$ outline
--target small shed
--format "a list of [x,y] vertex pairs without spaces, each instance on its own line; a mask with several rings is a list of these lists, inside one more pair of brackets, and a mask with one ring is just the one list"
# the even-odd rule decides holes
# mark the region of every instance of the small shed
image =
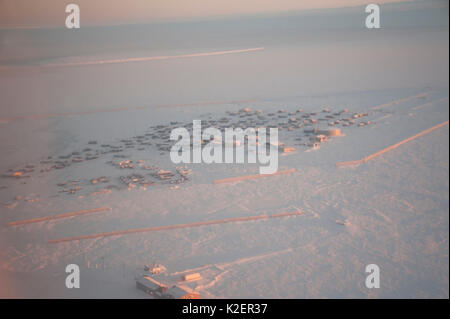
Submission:
[[150,264],[148,265],[144,265],[144,270],[152,274],[160,274],[166,271],[166,269],[163,265],[159,264]]
[[296,150],[296,149],[292,147],[283,146],[279,148],[279,151],[283,153],[288,153],[297,151]]
[[304,133],[309,134],[313,134],[317,133],[317,128],[305,128],[304,131]]
[[311,142],[324,142],[328,139],[326,135],[320,134],[313,136],[310,137]]
[[331,136],[341,136],[341,130],[338,128],[331,128],[333,129],[322,130],[318,130],[316,133],[320,135]]
[[307,144],[307,146],[313,147],[311,148],[315,150],[320,148],[320,147],[319,143],[315,142],[312,143]]
[[285,144],[281,142],[266,142],[267,147],[268,146],[281,148],[279,147],[281,147],[285,146]]
[[182,275],[182,280],[187,281],[192,281],[201,279],[201,277],[200,273],[190,273],[192,274],[187,274],[183,276]]

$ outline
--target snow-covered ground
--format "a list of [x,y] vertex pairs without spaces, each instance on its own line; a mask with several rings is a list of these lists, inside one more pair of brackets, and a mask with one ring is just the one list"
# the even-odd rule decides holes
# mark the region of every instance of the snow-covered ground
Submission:
[[[199,272],[203,278],[185,284],[208,298],[449,298],[449,129],[447,125],[358,166],[336,167],[336,163],[360,159],[449,119],[448,58],[448,15],[442,15],[442,1],[433,5],[394,5],[385,9],[385,27],[379,30],[363,29],[364,8],[307,13],[285,17],[253,18],[162,26],[160,35],[152,25],[96,30],[70,44],[62,31],[31,30],[20,34],[13,30],[1,30],[2,44],[8,44],[0,61],[0,173],[0,297],[83,298],[148,298],[135,288],[134,278],[146,263],[162,263],[168,272],[158,276],[162,281],[175,284],[184,273]],[[251,127],[262,113],[264,125],[283,125],[279,140],[297,151],[279,155],[279,169],[296,168],[294,173],[226,184],[212,184],[217,179],[258,173],[258,164],[188,164],[185,168],[193,171],[185,182],[175,183],[160,180],[152,174],[162,169],[176,171],[167,151],[158,148],[157,125],[171,128],[191,123],[195,118],[214,122],[226,117],[229,124],[245,120]],[[105,232],[294,211],[305,212],[300,216],[168,230],[50,244],[49,240]],[[288,123],[289,118],[308,114],[317,119],[348,109],[331,120],[319,122],[322,128],[339,118],[362,113],[368,114],[351,126],[334,125],[341,128],[344,136],[332,138],[315,150],[302,144],[308,141],[303,129]],[[52,67],[48,64],[142,57],[183,55],[250,48],[264,48],[248,52],[103,65]],[[106,211],[8,228],[10,222],[101,207],[112,208]],[[64,267],[73,262],[81,268],[81,289],[66,289]],[[365,266],[374,263],[381,268],[381,288],[367,290]],[[121,176],[142,175],[151,183],[122,183]],[[133,160],[134,168],[119,168],[116,163]],[[235,112],[248,107],[253,117],[242,117]],[[111,40],[111,34],[119,34],[122,46]],[[6,177],[20,170],[26,178]],[[62,39],[65,49],[61,49],[55,39]],[[19,50],[29,44],[34,50]],[[278,116],[283,108],[288,118]],[[358,126],[361,121],[369,121],[370,125]],[[55,168],[59,160],[66,167]],[[105,181],[91,182],[105,176]]]

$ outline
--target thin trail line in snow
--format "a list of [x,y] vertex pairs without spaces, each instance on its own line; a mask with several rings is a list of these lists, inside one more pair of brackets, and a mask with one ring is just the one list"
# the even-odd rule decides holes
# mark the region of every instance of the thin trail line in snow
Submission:
[[215,265],[216,268],[222,270],[219,274],[214,277],[209,283],[202,285],[196,287],[196,290],[204,290],[210,288],[222,279],[225,275],[231,271],[234,265],[239,265],[258,261],[262,259],[273,257],[277,255],[295,251],[291,248],[287,248],[282,250],[248,257],[244,257],[231,262],[220,263]]
[[132,63],[141,62],[145,62],[157,60],[163,60],[176,59],[189,58],[211,56],[216,56],[232,54],[246,53],[264,50],[264,47],[257,47],[255,48],[251,48],[234,50],[218,51],[197,53],[189,54],[177,55],[155,56],[144,57],[130,58],[114,59],[104,60],[91,61],[60,63],[52,63],[40,65],[40,67],[46,67],[44,68],[55,67],[66,67],[87,66],[98,65],[115,64]]
[[220,273],[216,276],[215,276],[213,280],[208,283],[209,284],[201,285],[197,286],[196,289],[198,291],[207,289],[212,287],[213,286],[225,276],[230,270],[231,269],[229,269]]
[[265,220],[284,217],[303,215],[303,212],[299,211],[294,212],[280,213],[269,215],[265,214],[261,215],[241,217],[225,219],[204,221],[187,224],[181,224],[165,226],[161,226],[144,228],[123,230],[79,236],[62,238],[48,241],[49,244],[53,244],[80,240],[114,236],[125,235],[137,233],[141,233],[186,228],[190,228],[211,225],[230,223],[237,222],[242,222],[260,220]]
[[257,261],[266,258],[273,257],[277,255],[286,253],[294,251],[293,250],[293,248],[288,248],[281,250],[263,254],[251,256],[249,257],[244,257],[231,262],[217,264],[216,267],[220,269],[225,269],[232,266],[237,265],[245,264],[251,262]]
[[185,274],[191,272],[197,271],[205,269],[207,269],[212,266],[208,264],[199,267],[188,269],[187,269],[180,271],[171,273],[172,276],[180,275]]
[[38,218],[19,221],[12,222],[8,223],[8,227],[28,224],[59,219],[88,214],[93,213],[102,212],[107,210],[111,210],[111,208],[104,207],[100,208],[99,208],[74,212],[61,214],[53,216],[49,216]]
[[297,169],[293,168],[291,169],[282,170],[272,174],[259,174],[243,176],[229,178],[214,180],[214,184],[229,183],[231,183],[245,180],[261,178],[263,177],[280,175],[285,174],[294,173]]
[[448,101],[449,97],[446,97],[435,101],[433,101],[426,103],[422,104],[412,108],[412,110],[416,110],[433,105],[435,103],[443,102],[444,101]]
[[376,122],[381,122],[379,121],[392,117],[392,114],[387,114],[379,118],[373,120],[373,122],[378,123]]
[[346,162],[342,162],[336,163],[336,166],[339,167],[353,165],[357,165],[368,161],[374,158],[394,149],[404,144],[421,136],[429,133],[441,127],[445,126],[449,124],[448,120],[444,122],[427,129],[421,132],[401,141],[395,144],[383,149],[364,158],[360,160],[350,161]]

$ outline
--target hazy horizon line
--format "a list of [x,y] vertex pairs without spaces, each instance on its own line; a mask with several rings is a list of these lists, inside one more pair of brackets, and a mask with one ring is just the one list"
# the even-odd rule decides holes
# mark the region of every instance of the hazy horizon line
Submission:
[[[148,20],[131,21],[99,22],[92,22],[82,23],[82,27],[90,28],[133,26],[160,24],[189,23],[216,21],[224,21],[247,18],[250,19],[266,18],[271,17],[294,16],[304,14],[315,14],[326,13],[332,11],[345,11],[365,7],[367,4],[358,4],[356,5],[347,5],[332,7],[282,10],[269,12],[240,13],[230,14],[221,14],[206,16],[178,17],[152,18]],[[0,30],[20,30],[61,29],[65,28],[64,22],[58,25],[53,24],[43,25],[0,25]],[[423,0],[394,0],[391,2],[383,3],[383,5],[393,6],[424,3],[429,5],[433,2],[438,2],[438,0],[430,1],[429,3]]]

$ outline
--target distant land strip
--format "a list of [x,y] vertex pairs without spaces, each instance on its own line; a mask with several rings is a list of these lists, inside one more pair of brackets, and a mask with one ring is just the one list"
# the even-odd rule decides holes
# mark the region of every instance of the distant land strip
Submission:
[[88,66],[96,65],[117,64],[143,62],[158,60],[167,60],[172,59],[191,58],[195,57],[216,56],[231,54],[247,53],[252,52],[264,50],[264,47],[258,47],[254,48],[251,48],[234,50],[206,52],[189,54],[178,55],[158,56],[141,57],[131,58],[114,59],[91,61],[74,62],[60,63],[51,63],[39,65],[41,67],[65,67]]
[[360,160],[351,161],[335,163],[337,167],[353,165],[357,165],[368,161],[374,158],[394,149],[404,144],[421,136],[431,132],[441,127],[445,126],[449,124],[448,120],[444,122],[427,129],[419,133],[390,146],[370,155]]
[[232,104],[245,104],[258,102],[258,100],[250,100],[245,100],[221,101],[210,101],[194,103],[165,104],[154,105],[150,106],[128,107],[117,108],[109,109],[102,109],[89,111],[69,112],[48,113],[13,117],[0,117],[0,123],[8,123],[13,121],[22,120],[34,120],[51,118],[68,117],[73,116],[88,115],[100,113],[107,113],[129,111],[150,109],[154,108],[185,107],[194,106],[221,105]]
[[264,177],[273,176],[279,175],[292,173],[296,171],[296,170],[297,169],[293,168],[291,169],[281,170],[275,173],[271,174],[260,174],[241,176],[235,177],[222,179],[214,180],[214,184],[229,183],[241,181],[246,180],[255,179]]
[[194,103],[190,103],[170,104],[163,104],[157,105],[154,107],[159,108],[180,107],[197,106],[214,105],[235,104],[239,104],[254,103],[259,102],[258,100],[254,99],[248,99],[246,100],[235,100],[226,102],[222,101],[210,101]]
[[165,226],[143,228],[109,232],[99,233],[88,235],[64,238],[52,240],[47,241],[50,244],[54,244],[58,243],[75,241],[79,240],[90,239],[106,237],[123,235],[148,232],[168,230],[197,227],[209,225],[221,224],[237,222],[241,222],[257,220],[262,220],[274,218],[278,218],[303,215],[303,211],[295,211],[293,212],[280,213],[269,215],[265,214],[261,215],[242,217],[233,218],[198,222],[186,224],[181,224]]
[[19,221],[13,222],[8,223],[7,225],[8,227],[28,224],[42,222],[52,220],[67,218],[71,217],[76,216],[82,215],[110,210],[110,208],[104,207],[100,208],[99,208],[87,210],[83,210],[75,212],[66,213],[53,216],[49,216],[38,218]]

